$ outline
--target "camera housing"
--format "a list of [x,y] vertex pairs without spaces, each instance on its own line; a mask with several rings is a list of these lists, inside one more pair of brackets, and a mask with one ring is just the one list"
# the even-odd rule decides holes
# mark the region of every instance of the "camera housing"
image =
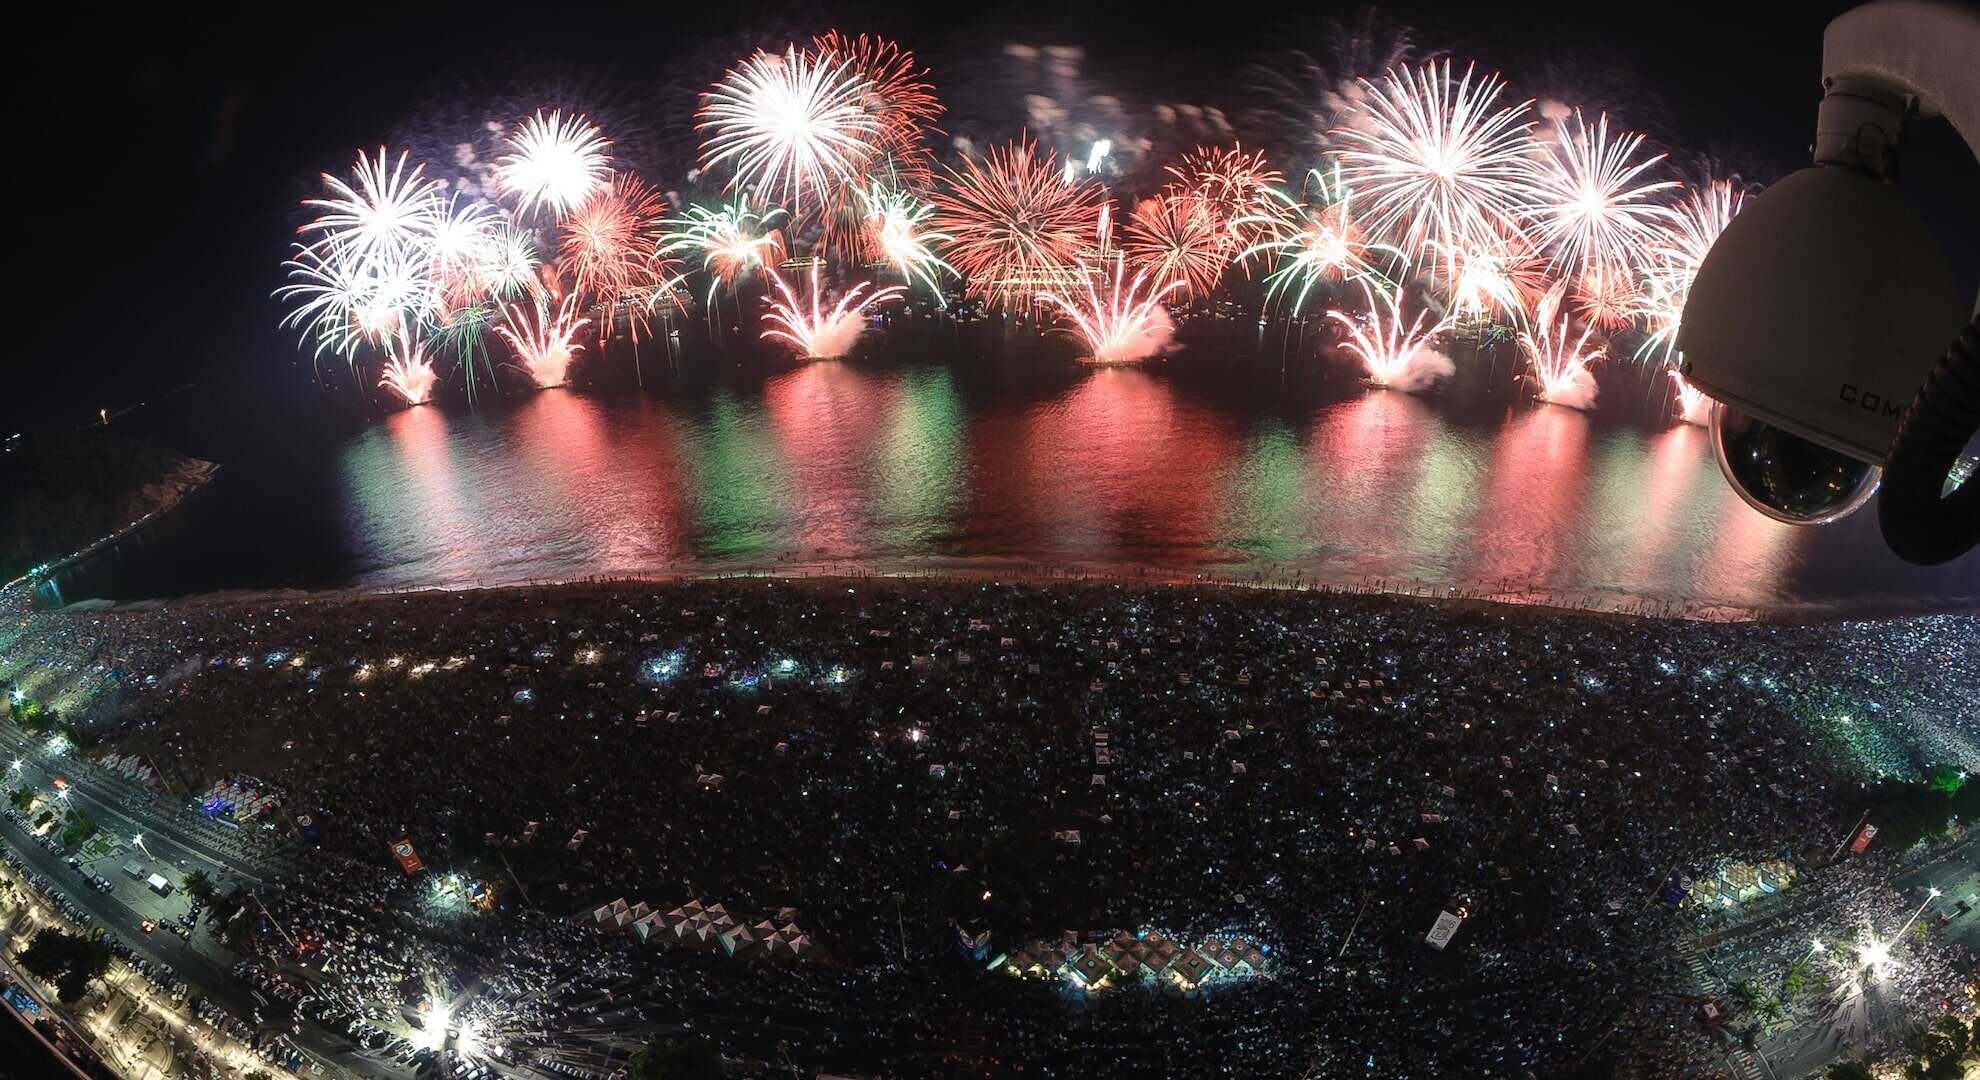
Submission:
[[[1909,121],[1942,115],[1980,154],[1980,16],[1958,5],[1922,0],[1875,0],[1832,21],[1824,36],[1823,89],[1813,149],[1815,163],[1751,197],[1718,238],[1694,276],[1676,340],[1682,375],[1714,401],[1711,423],[1715,453],[1727,480],[1751,506],[1778,520],[1807,525],[1833,520],[1868,502],[1899,432],[1927,380],[1969,319],[1940,246],[1895,188],[1899,140]],[[1944,430],[1960,405],[1935,398],[1924,411],[1933,430]],[[1904,456],[1906,494],[1920,491],[1917,461]]]
[[1684,377],[1715,400],[1711,429],[1721,472],[1746,502],[1774,519],[1801,525],[1829,522],[1862,506],[1875,491],[1880,465],[1918,387],[1965,321],[1946,259],[1920,219],[1893,189],[1851,168],[1817,166],[1803,169],[1749,200],[1707,255],[1695,278],[1678,335]]

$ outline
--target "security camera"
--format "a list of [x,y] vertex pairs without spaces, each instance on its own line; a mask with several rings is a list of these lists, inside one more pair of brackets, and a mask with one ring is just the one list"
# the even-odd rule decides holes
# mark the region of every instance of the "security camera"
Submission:
[[1711,437],[1723,475],[1748,504],[1774,519],[1801,525],[1830,522],[1866,504],[1884,481],[1880,518],[1892,549],[1914,562],[1947,562],[1980,540],[1980,484],[1967,484],[1945,497],[1948,472],[1980,420],[1980,344],[1937,241],[1892,186],[1902,128],[1911,118],[1943,114],[1972,146],[1980,136],[1980,12],[1922,0],[1879,0],[1837,18],[1824,35],[1824,96],[1818,115],[1815,163],[1752,197],[1725,229],[1696,273],[1677,337],[1684,377],[1713,399]]

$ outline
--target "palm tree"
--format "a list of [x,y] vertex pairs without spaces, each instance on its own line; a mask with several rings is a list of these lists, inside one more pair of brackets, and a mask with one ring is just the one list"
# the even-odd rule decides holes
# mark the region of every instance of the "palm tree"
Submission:
[[203,905],[208,904],[215,895],[215,890],[207,874],[202,870],[193,870],[184,877],[184,891],[196,901]]

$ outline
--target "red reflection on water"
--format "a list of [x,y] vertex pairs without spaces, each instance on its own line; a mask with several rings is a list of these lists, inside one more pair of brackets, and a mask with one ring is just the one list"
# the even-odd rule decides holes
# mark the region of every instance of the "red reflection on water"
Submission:
[[766,382],[763,391],[767,416],[781,443],[790,473],[788,511],[795,515],[795,533],[790,539],[805,555],[822,554],[837,558],[858,556],[870,538],[866,534],[872,517],[869,467],[883,419],[895,409],[900,389],[896,378],[879,379],[839,361],[815,361]]
[[[547,516],[536,527],[560,530],[553,538],[573,545],[572,560],[604,573],[622,573],[668,566],[683,557],[688,525],[680,494],[685,487],[663,412],[644,400],[629,414],[608,420],[597,400],[560,388],[537,392],[507,421],[517,435],[521,468],[516,479],[528,485],[520,495],[535,514]],[[542,544],[544,536],[515,536],[522,544]]]
[[1626,503],[1633,516],[1621,526],[1630,530],[1626,555],[1616,568],[1619,583],[1627,590],[1651,590],[1668,579],[1675,569],[1686,568],[1699,556],[1696,540],[1699,535],[1688,504],[1693,485],[1701,473],[1701,458],[1708,453],[1703,430],[1691,424],[1679,424],[1651,436],[1646,447],[1646,482],[1640,498]]
[[409,489],[405,496],[422,508],[422,528],[427,538],[439,546],[439,566],[453,573],[476,566],[480,556],[474,523],[479,514],[465,506],[453,461],[453,431],[445,414],[435,408],[422,406],[406,409],[388,416],[382,425],[402,461],[402,474]]
[[1471,532],[1471,579],[1488,590],[1537,586],[1552,588],[1568,584],[1574,572],[1578,550],[1586,526],[1585,494],[1590,467],[1586,454],[1590,417],[1576,409],[1541,405],[1515,417],[1494,441],[1483,487],[1484,501]]
[[1108,367],[1097,369],[1061,399],[1032,406],[1025,420],[1022,498],[1037,501],[1062,534],[1057,539],[1077,557],[1102,556],[1160,560],[1178,552],[1200,553],[1213,525],[1209,487],[1235,452],[1235,430],[1229,416],[1179,404],[1172,384],[1136,368]]
[[1745,504],[1718,475],[1714,467],[1714,477],[1723,488],[1716,519],[1712,526],[1710,549],[1701,568],[1705,581],[1692,583],[1696,595],[1723,598],[1730,607],[1760,608],[1781,601],[1787,566],[1792,561],[1796,532],[1812,533],[1772,520]]
[[1410,561],[1399,557],[1421,525],[1415,518],[1420,510],[1401,494],[1411,490],[1425,465],[1426,442],[1435,431],[1427,404],[1411,394],[1376,389],[1359,399],[1331,406],[1315,418],[1308,457],[1311,474],[1306,481],[1318,492],[1313,503],[1322,520],[1314,536],[1330,558],[1345,561],[1357,574],[1381,576]]

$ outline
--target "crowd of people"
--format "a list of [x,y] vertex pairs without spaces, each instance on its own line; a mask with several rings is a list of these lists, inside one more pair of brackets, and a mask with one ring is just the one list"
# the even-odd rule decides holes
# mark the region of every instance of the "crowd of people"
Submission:
[[[284,932],[318,944],[349,999],[406,999],[408,982],[445,971],[512,1051],[569,1063],[559,1035],[597,1021],[601,986],[652,1026],[700,1029],[736,1056],[888,1074],[1000,1064],[1059,1076],[1096,1070],[1263,1075],[1553,1075],[1614,1061],[1633,1075],[1687,1075],[1720,1062],[1724,1036],[1698,1022],[1701,995],[1673,948],[1698,929],[1659,896],[1731,858],[1791,858],[1817,883],[1872,774],[1914,772],[1973,746],[1980,652],[1970,617],[1803,627],[1645,620],[1324,592],[1117,584],[745,579],[369,597],[199,602],[104,611],[10,612],[0,627],[0,677],[103,722],[109,748],[142,755],[176,792],[246,772],[278,791],[323,848],[267,900]],[[965,958],[959,931],[990,930],[993,953],[1027,942],[1155,929],[1179,941],[1228,932],[1270,947],[1272,974],[1187,994],[1136,984],[1094,993],[1010,978]],[[801,959],[647,943],[583,925],[583,914],[618,897],[665,911],[692,899],[762,914],[788,908],[818,947]],[[429,877],[449,872],[486,885],[498,898],[488,912],[436,915]],[[1440,911],[1464,920],[1445,950],[1424,942]],[[427,869],[408,877],[389,850],[406,839]]]

